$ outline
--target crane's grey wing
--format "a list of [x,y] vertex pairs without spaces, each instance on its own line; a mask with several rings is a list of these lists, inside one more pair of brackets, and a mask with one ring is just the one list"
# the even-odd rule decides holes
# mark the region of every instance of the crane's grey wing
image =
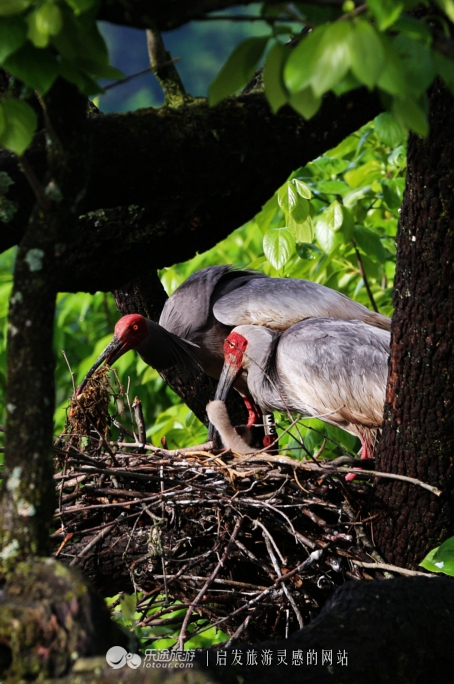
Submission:
[[229,264],[220,266],[211,266],[200,270],[191,275],[172,295],[167,301],[160,316],[159,324],[171,332],[188,340],[194,340],[195,336],[211,324],[213,303],[219,298],[237,288],[242,287],[244,283],[252,279],[268,277],[253,271],[245,271],[235,270]]
[[349,320],[355,319],[386,330],[390,330],[390,319],[369,310],[365,306],[330,288],[306,280],[273,278],[259,279],[255,278],[245,282],[242,287],[227,293],[216,301],[213,308],[214,315],[221,323],[234,327],[240,325],[259,325],[268,327],[276,331],[283,331],[303,319],[325,317]]
[[344,321],[329,319],[313,319],[299,323],[282,334],[276,353],[276,372],[286,400],[292,409],[314,416],[320,416],[324,420],[356,433],[355,425],[370,428],[378,427],[382,423],[387,379],[390,336],[388,332],[368,325],[359,321]]

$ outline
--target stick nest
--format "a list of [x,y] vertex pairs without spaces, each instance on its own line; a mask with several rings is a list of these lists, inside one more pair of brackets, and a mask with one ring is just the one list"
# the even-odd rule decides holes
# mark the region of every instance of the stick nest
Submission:
[[[142,615],[141,626],[182,628],[181,610],[175,618],[175,600],[189,607],[189,620],[183,626],[182,642],[194,631],[200,630],[200,619],[216,624],[234,640],[260,641],[288,636],[314,617],[334,590],[345,581],[384,575],[361,568],[354,562],[374,560],[374,549],[368,538],[367,487],[359,482],[346,484],[343,476],[322,469],[325,462],[304,462],[261,454],[246,458],[227,452],[209,452],[201,449],[170,451],[147,445],[141,449],[132,431],[122,425],[122,434],[130,435],[131,442],[107,442],[110,422],[106,407],[110,396],[105,369],[101,369],[71,408],[67,433],[59,438],[57,450],[64,459],[64,470],[55,475],[59,500],[57,516],[62,528],[53,535],[56,555],[64,562],[81,567],[98,589],[107,597],[122,592],[142,592],[138,608]],[[80,439],[84,434],[87,445],[82,451]],[[93,438],[93,425],[100,434]]]

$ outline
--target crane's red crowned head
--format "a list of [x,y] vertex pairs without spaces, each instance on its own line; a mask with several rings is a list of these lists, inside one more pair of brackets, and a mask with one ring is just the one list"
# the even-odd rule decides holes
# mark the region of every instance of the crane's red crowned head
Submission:
[[215,399],[225,400],[231,387],[242,370],[244,358],[244,353],[248,345],[248,340],[239,333],[232,331],[225,341],[223,346],[224,356],[224,364],[215,395]]
[[122,354],[138,345],[141,341],[147,337],[148,333],[145,318],[138,314],[130,314],[122,317],[115,325],[114,338],[116,338],[122,342],[124,347]]
[[76,393],[77,394],[81,393],[87,381],[102,363],[106,363],[111,365],[126,352],[134,348],[143,340],[147,337],[148,332],[145,318],[138,314],[132,314],[122,317],[116,324],[114,333],[114,337],[95,362],[81,383]]

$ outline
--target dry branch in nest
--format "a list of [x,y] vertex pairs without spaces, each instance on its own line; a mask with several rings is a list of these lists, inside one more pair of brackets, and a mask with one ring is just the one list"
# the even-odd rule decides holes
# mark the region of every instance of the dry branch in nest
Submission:
[[[138,451],[138,443],[110,442],[90,436],[96,448],[83,452],[72,444],[70,433],[63,448],[61,437],[58,450],[66,453],[66,470],[55,476],[61,501],[56,516],[62,527],[54,536],[57,556],[64,562],[81,567],[104,596],[136,591],[143,592],[138,609],[143,614],[142,625],[182,628],[179,643],[181,648],[191,625],[203,618],[227,632],[233,640],[259,641],[287,636],[312,620],[337,587],[347,580],[385,576],[381,572],[365,566],[378,558],[368,537],[367,489],[358,482],[346,484],[342,476],[324,467],[327,461],[304,462],[262,454],[243,458],[229,452],[212,452],[194,449],[173,452],[146,445],[144,454]],[[175,611],[175,600],[188,607],[185,617],[166,617]],[[135,438],[133,432],[122,426],[123,433]]]
[[106,365],[96,371],[87,383],[82,393],[78,395],[75,393],[71,400],[69,409],[67,413],[64,433],[60,436],[65,438],[66,443],[79,449],[81,448],[83,438],[89,436],[94,432],[105,439],[109,437],[110,421],[108,413],[108,408],[111,397],[115,396],[111,389],[108,375],[110,368]]

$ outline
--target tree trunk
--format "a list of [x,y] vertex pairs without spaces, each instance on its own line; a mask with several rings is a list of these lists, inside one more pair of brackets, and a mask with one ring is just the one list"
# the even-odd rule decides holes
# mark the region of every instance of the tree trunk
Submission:
[[374,525],[374,538],[382,554],[392,563],[406,566],[419,563],[426,553],[454,533],[454,433],[453,414],[454,385],[454,141],[452,135],[452,122],[454,118],[454,98],[438,82],[433,88],[430,98],[430,134],[425,140],[414,135],[410,136],[408,152],[408,174],[397,239],[397,265],[394,296],[395,312],[392,325],[392,350],[383,435],[379,448],[377,469],[415,477],[443,489],[443,495],[438,498],[416,487],[392,480],[379,480],[376,491],[381,513]]

